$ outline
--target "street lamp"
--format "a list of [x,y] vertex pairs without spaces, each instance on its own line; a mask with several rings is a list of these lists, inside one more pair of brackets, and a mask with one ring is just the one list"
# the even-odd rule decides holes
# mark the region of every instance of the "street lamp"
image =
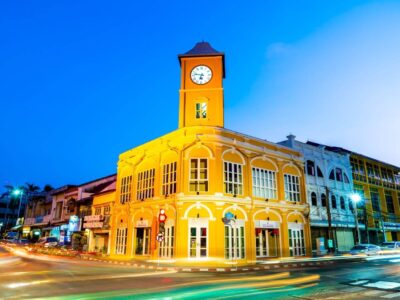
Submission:
[[19,189],[16,189],[12,191],[12,194],[16,196],[19,196],[19,204],[18,208],[17,221],[17,223],[20,215],[20,213],[21,205],[23,193],[23,190]]
[[358,217],[357,204],[361,199],[360,195],[356,193],[353,193],[350,197],[354,204],[353,207],[354,207],[355,221],[357,236],[357,243],[360,244],[360,232],[358,224]]

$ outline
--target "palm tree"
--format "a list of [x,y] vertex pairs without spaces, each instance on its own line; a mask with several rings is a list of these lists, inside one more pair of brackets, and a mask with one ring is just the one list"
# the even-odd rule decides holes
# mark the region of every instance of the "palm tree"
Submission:
[[52,185],[48,184],[47,184],[43,187],[42,191],[45,192],[49,192],[53,190],[54,189]]

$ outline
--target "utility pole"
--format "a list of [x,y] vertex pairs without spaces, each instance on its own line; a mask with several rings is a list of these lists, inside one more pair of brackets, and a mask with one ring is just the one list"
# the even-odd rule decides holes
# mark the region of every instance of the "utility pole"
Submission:
[[[332,226],[331,211],[330,207],[331,201],[328,187],[326,187],[327,201],[327,209],[328,227],[328,239],[333,241],[333,244],[334,248],[335,248],[335,244],[332,231]],[[328,242],[328,250],[329,248],[329,240]],[[334,250],[335,253],[335,249]]]

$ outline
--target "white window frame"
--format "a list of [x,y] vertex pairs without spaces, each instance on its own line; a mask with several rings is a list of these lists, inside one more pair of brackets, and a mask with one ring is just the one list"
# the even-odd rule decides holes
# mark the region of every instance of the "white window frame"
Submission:
[[[190,158],[189,161],[189,189],[187,189],[191,192],[208,192],[209,190],[209,158],[200,157],[198,158]],[[207,163],[206,170],[206,179],[201,179],[200,176],[200,161],[202,160],[206,160],[206,165]],[[192,160],[197,160],[198,165],[197,166],[196,178],[194,179],[191,178],[192,168],[191,164]],[[206,183],[207,189],[204,191],[199,190],[200,182],[202,182]],[[191,184],[193,183],[197,184],[196,185],[195,191],[191,189]]]
[[284,182],[285,200],[292,202],[300,202],[300,177],[296,175],[288,174],[284,174]]
[[122,255],[126,254],[127,236],[127,227],[122,227],[124,228],[117,228],[116,231],[116,249],[115,253],[118,254],[122,254]]
[[163,239],[163,241],[159,243],[159,257],[162,258],[173,258],[174,256],[175,232],[176,234],[174,223],[169,223],[168,221],[165,225],[164,241]]
[[[290,224],[289,222],[288,226],[289,244],[289,248],[291,256],[305,256],[306,254],[305,232],[303,224]],[[292,232],[296,232],[295,236]],[[300,234],[300,236],[297,235]]]
[[[223,161],[223,171],[224,193],[228,194],[237,195],[243,195],[244,184],[243,181],[243,173],[244,166],[243,164],[227,161]],[[238,169],[240,169],[240,173],[238,172],[234,173],[235,165],[238,171]],[[238,180],[234,180],[235,176],[233,176],[237,173],[236,178],[240,177],[240,181]],[[232,174],[232,181],[229,180],[229,174]],[[229,168],[226,167],[230,165],[231,165],[231,171],[230,173]],[[228,188],[229,186],[230,185],[232,186],[232,190]],[[240,189],[238,192],[238,188]]]
[[[246,255],[246,233],[244,224],[244,220],[234,220],[236,221],[231,220],[231,225],[224,225],[224,251],[225,259],[234,260],[241,259],[245,259]],[[228,241],[228,246],[227,244]]]
[[[209,254],[209,237],[210,235],[208,223],[208,218],[189,218],[188,221],[188,258],[191,259],[197,260],[202,259],[207,259]],[[191,254],[191,244],[190,246],[191,238],[191,229],[192,227],[196,228],[196,244],[199,240],[200,242],[200,246],[196,245],[196,256],[192,257]],[[200,231],[203,226],[205,229],[206,227],[206,256],[201,256],[201,235],[201,231],[199,236],[197,234],[199,229]]]
[[253,196],[256,197],[266,199],[277,199],[277,190],[276,171],[256,167],[252,167],[252,180]]

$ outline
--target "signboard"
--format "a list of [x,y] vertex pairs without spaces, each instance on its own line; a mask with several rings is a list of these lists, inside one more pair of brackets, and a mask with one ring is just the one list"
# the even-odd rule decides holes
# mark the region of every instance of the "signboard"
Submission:
[[89,228],[87,229],[94,228],[102,228],[104,224],[103,222],[88,222],[83,224],[83,228]]
[[270,228],[279,229],[280,227],[280,223],[276,221],[270,221],[260,220],[256,220],[255,223],[255,228]]
[[69,220],[68,227],[68,231],[73,232],[80,231],[80,221],[77,215],[72,215]]
[[99,215],[88,215],[90,216],[85,216],[84,218],[84,222],[102,221],[104,217],[105,216]]
[[147,220],[139,220],[138,222],[137,220],[136,227],[143,227],[141,228],[145,227],[149,227],[148,222]]

